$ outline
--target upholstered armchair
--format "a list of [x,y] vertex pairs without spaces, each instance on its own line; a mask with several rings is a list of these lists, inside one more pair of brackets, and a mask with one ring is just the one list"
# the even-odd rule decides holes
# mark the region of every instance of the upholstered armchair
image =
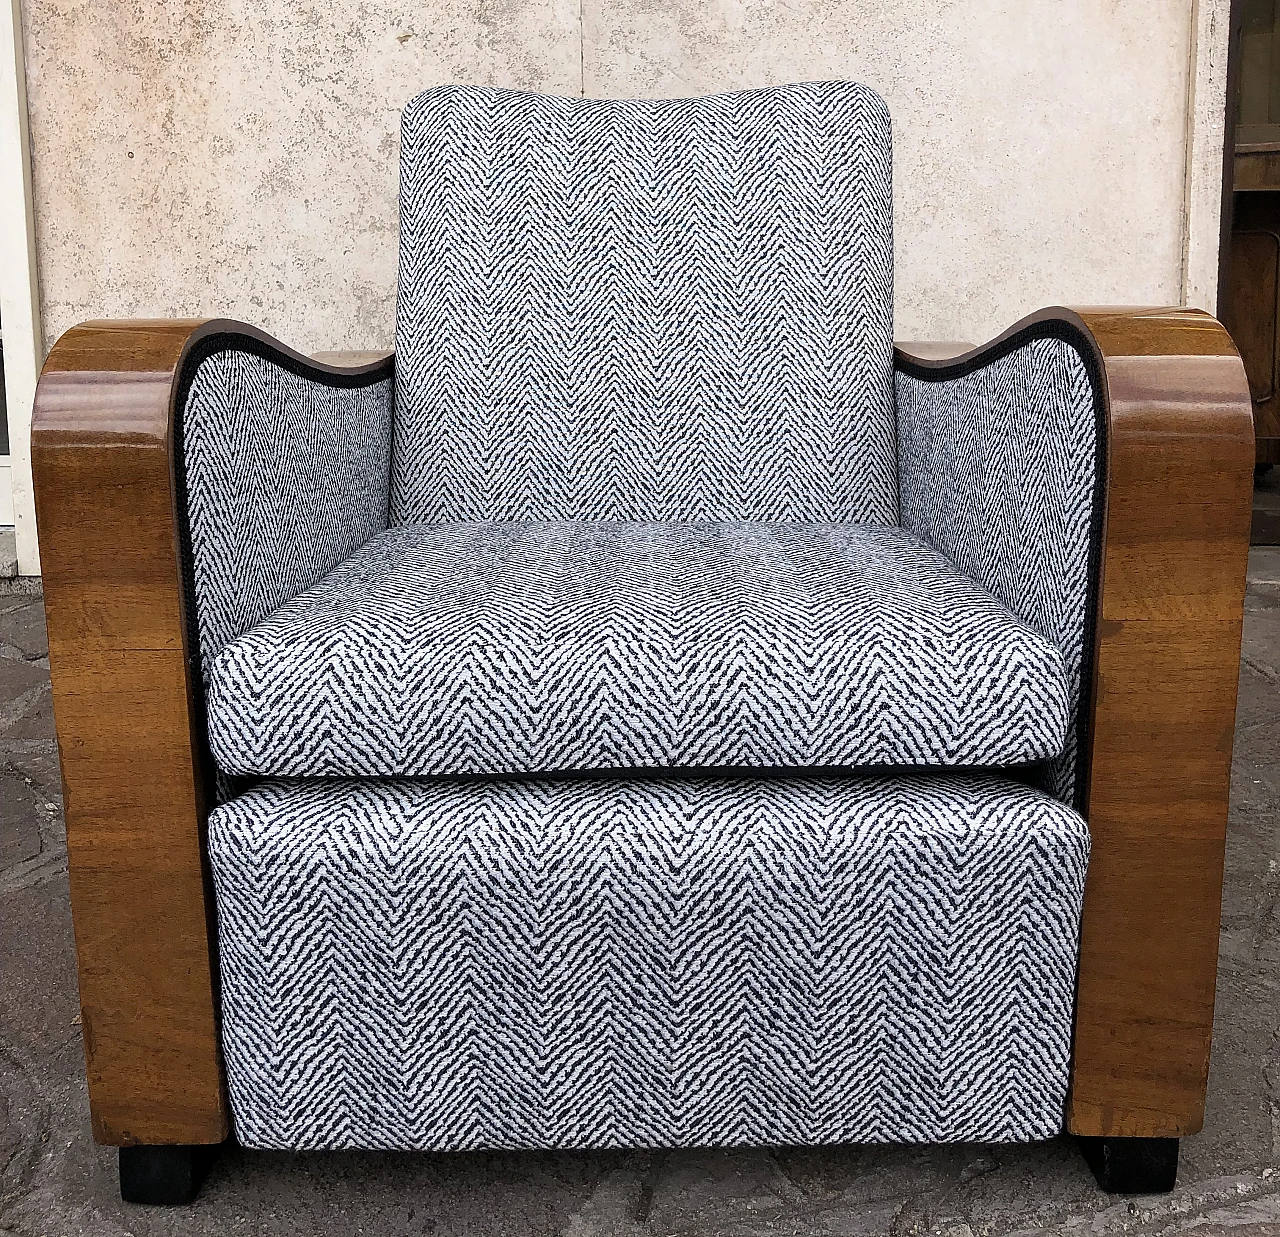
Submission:
[[1240,359],[1217,321],[1193,310],[1045,310],[966,354],[893,345],[889,114],[870,89],[830,82],[674,101],[595,101],[456,87],[427,90],[403,115],[401,257],[395,355],[350,368],[311,361],[232,321],[87,323],[58,341],[38,387],[33,447],[93,1132],[119,1152],[126,1198],[175,1202],[198,1188],[202,1147],[452,1149],[1035,1140],[1076,1133],[1106,1189],[1170,1189],[1179,1139],[1200,1129],[1207,1076],[1253,454],[1250,400]]

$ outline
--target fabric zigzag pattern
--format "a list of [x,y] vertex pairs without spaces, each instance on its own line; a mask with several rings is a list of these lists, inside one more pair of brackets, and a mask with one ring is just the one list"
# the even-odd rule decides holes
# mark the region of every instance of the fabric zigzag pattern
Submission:
[[966,574],[984,586],[1061,651],[1065,663],[1071,712],[1065,748],[1047,769],[1048,787],[1063,802],[1082,804],[1083,788],[1077,782],[1078,717],[1084,705],[1083,663],[1089,634],[1091,545],[1099,473],[1097,398],[1077,347],[1057,339],[1039,339],[1023,345],[1001,359],[962,378],[931,382],[898,372],[896,384],[902,526],[947,555]]
[[[216,890],[224,1049],[237,1136],[246,1146],[458,1149],[1033,1140],[1062,1130],[1088,829],[1065,803],[993,773],[869,774],[869,763],[992,764],[1048,757],[1057,799],[1072,799],[1088,616],[1091,519],[1098,478],[1095,396],[1075,346],[1040,339],[965,377],[927,382],[891,372],[892,259],[888,112],[874,92],[848,83],[821,83],[690,100],[607,102],[452,87],[428,91],[405,110],[396,383],[336,389],[234,347],[201,361],[180,416],[180,447],[211,747],[226,770],[310,778],[261,782],[211,813],[208,842]],[[727,767],[787,766],[789,773],[727,775]],[[583,778],[581,768],[651,770]],[[805,766],[863,766],[851,777]]]
[[217,351],[197,366],[182,412],[182,453],[199,649],[205,671],[224,646],[334,568],[387,526],[392,390],[391,378],[354,388],[335,387],[311,380],[240,348]]
[[887,108],[875,92],[853,83],[827,82],[679,100],[606,101],[461,87],[431,89],[408,104],[403,117],[393,524],[525,520],[897,522],[891,351],[892,273],[890,129]]
[[593,781],[265,783],[212,813],[208,840],[217,890],[224,1041],[236,1135],[246,1147],[425,1149],[1033,1140],[1061,1131],[1068,1075],[1076,951],[1089,838],[1083,820],[1042,793],[989,775],[873,779],[606,779]]
[[1042,760],[1061,751],[1069,708],[1059,650],[931,548],[898,528],[853,525],[629,524],[561,522],[411,526],[382,533],[322,581],[225,648],[208,669],[209,732],[216,759],[229,772],[303,776],[399,776],[634,768],[924,765],[977,766]]

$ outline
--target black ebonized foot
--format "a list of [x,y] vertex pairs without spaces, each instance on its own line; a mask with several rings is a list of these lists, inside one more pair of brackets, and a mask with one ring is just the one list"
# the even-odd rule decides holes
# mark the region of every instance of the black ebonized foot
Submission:
[[1177,1170],[1179,1139],[1173,1138],[1080,1137],[1078,1141],[1083,1155],[1101,1188],[1109,1193],[1128,1194],[1146,1194],[1167,1193],[1174,1188]]
[[195,1199],[218,1147],[214,1146],[156,1145],[136,1145],[119,1147],[119,1172],[121,1196],[125,1202],[148,1205],[177,1205],[190,1203]]

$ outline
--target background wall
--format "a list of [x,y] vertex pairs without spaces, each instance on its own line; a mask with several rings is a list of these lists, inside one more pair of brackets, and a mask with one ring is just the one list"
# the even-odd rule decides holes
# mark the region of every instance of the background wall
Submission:
[[885,94],[895,120],[897,337],[982,339],[1049,303],[1177,303],[1185,298],[1197,29],[1216,37],[1205,13],[1222,0],[591,0],[155,0],[23,0],[40,287],[45,344],[86,316],[227,314],[261,326],[303,350],[389,346],[394,323],[398,109],[421,87],[451,80],[587,95],[676,95],[824,77],[859,78]]

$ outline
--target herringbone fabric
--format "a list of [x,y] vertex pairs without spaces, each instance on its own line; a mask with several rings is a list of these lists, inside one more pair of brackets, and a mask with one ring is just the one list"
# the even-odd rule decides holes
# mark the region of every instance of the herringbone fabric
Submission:
[[226,644],[318,580],[387,525],[392,385],[390,379],[351,389],[312,381],[250,352],[229,349],[216,352],[199,364],[180,412],[183,473],[200,656],[205,670]]
[[1067,718],[1066,680],[1059,651],[936,552],[899,528],[853,525],[559,523],[404,526],[380,534],[321,582],[226,647],[208,670],[209,739],[220,766],[231,772],[276,775],[392,776],[648,767],[747,766],[996,765],[1044,759],[1061,751]]
[[987,775],[952,777],[446,782],[265,783],[212,813],[208,837],[217,895],[223,1043],[236,1137],[246,1146],[412,1148],[593,1147],[1027,1140],[1062,1131],[1080,911],[1089,844],[1085,822],[1046,794]]
[[1083,802],[1077,780],[1077,723],[1082,704],[1082,665],[1089,632],[1090,550],[1098,485],[1098,409],[1090,378],[1076,346],[1057,339],[1039,339],[966,376],[946,381],[927,381],[899,373],[896,378],[902,525],[949,557],[1061,650],[1066,667],[1070,708],[1067,743],[1048,771],[1048,787],[1065,802]]
[[452,86],[429,90],[408,104],[403,117],[400,262],[392,523],[543,519],[851,521],[897,522],[891,342],[892,263],[890,145],[888,109],[873,91],[851,83],[827,82],[679,100],[609,101]]

